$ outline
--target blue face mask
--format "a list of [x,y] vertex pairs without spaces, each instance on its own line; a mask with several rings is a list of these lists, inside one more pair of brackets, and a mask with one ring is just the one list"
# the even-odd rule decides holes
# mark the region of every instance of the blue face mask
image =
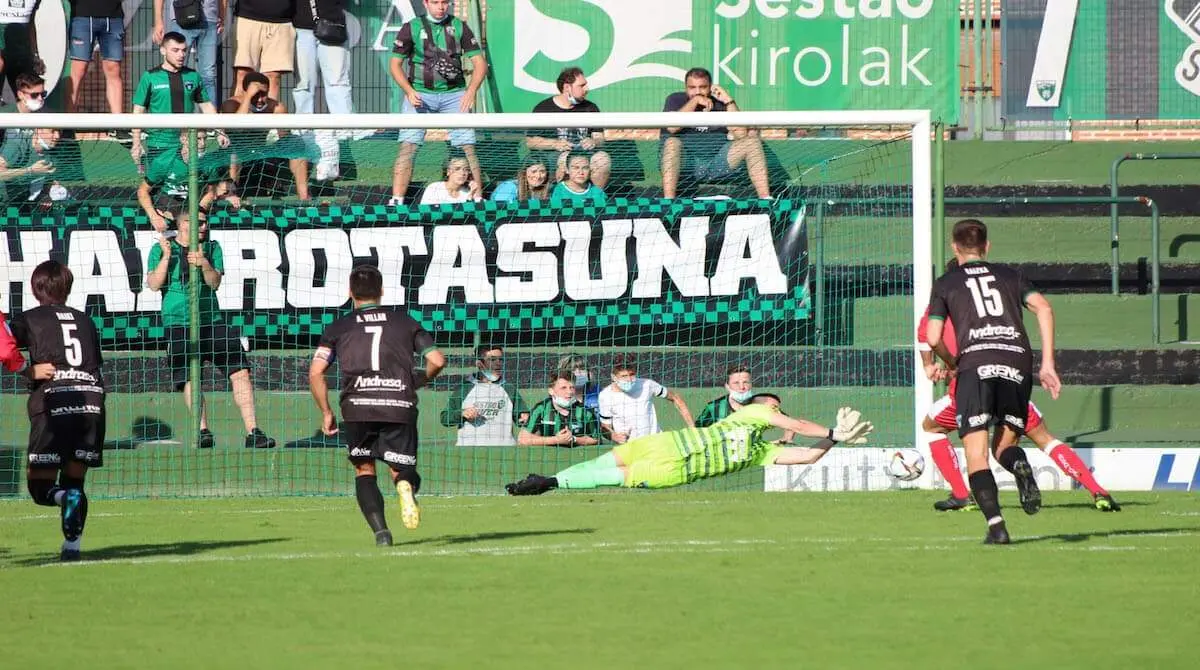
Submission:
[[616,384],[621,391],[627,393],[632,390],[633,387],[636,380],[616,380]]
[[740,404],[746,403],[755,394],[751,389],[746,391],[734,391],[730,392],[729,397],[736,402]]
[[574,376],[574,382],[576,387],[582,387],[586,386],[589,380],[589,375],[585,372],[576,372]]
[[500,374],[489,370],[482,371],[482,376],[490,382],[494,383],[500,380],[501,376]]

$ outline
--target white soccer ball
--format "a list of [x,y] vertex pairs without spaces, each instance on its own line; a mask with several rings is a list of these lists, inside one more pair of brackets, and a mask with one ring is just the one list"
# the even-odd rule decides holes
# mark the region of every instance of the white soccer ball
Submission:
[[919,451],[911,449],[900,449],[893,452],[887,468],[888,474],[901,481],[913,481],[921,476],[925,467],[925,459]]

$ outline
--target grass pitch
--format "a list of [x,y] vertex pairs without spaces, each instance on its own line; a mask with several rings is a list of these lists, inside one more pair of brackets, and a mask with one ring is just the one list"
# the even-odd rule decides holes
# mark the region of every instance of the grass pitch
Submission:
[[0,504],[0,590],[7,600],[0,622],[6,667],[39,667],[73,658],[92,668],[564,667],[583,668],[645,667],[998,668],[1194,667],[1193,637],[1200,621],[1200,505],[1194,495],[1153,493],[1122,496],[1126,511],[1111,515],[1093,511],[1083,493],[1050,494],[1041,515],[1025,517],[1012,494],[1004,493],[1015,546],[982,547],[983,520],[978,513],[935,514],[929,508],[937,493],[831,494],[560,492],[536,499],[493,497],[427,498],[420,530],[404,532],[392,495],[387,508],[399,544],[377,550],[352,497],[98,502],[92,506],[82,564],[59,565],[57,516],[25,501]]

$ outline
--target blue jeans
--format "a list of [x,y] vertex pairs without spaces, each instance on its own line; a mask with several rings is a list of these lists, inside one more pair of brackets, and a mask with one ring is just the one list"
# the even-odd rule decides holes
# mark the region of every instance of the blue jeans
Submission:
[[[405,96],[403,100],[401,113],[410,114],[458,113],[461,100],[465,94],[465,90],[459,90],[438,93],[418,92],[422,102],[421,108],[414,108]],[[449,131],[450,145],[456,147],[476,144],[476,137],[473,129],[453,129]],[[422,129],[406,129],[399,132],[399,142],[418,145],[423,143],[426,131]]]
[[[330,114],[353,114],[352,91],[350,79],[350,52],[347,47],[321,44],[315,37],[312,29],[296,29],[295,68],[296,81],[293,90],[294,112],[300,114],[310,114],[314,112],[315,92],[319,82],[323,84],[327,108]],[[315,143],[321,157],[316,168],[321,180],[335,176],[340,159],[340,150],[337,139],[338,133],[332,130],[300,131],[307,140]]]
[[123,19],[119,17],[73,17],[70,23],[70,34],[69,55],[72,60],[88,62],[92,60],[93,47],[98,41],[102,60],[121,62],[124,50],[123,39],[125,31]]
[[217,72],[216,61],[220,40],[215,23],[210,23],[206,17],[202,26],[194,29],[182,29],[172,17],[165,27],[166,32],[174,31],[183,34],[190,52],[193,48],[196,55],[196,68],[201,77],[208,98],[218,109],[222,100],[218,95],[217,86]]

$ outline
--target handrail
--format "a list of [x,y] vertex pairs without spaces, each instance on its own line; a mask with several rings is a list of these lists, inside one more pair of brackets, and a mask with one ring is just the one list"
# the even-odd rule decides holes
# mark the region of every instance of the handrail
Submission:
[[[1136,196],[1113,197],[1093,196],[1012,196],[1008,197],[947,197],[944,202],[948,205],[1040,205],[1063,204],[1139,204],[1149,208],[1151,215],[1151,284],[1152,306],[1151,325],[1153,343],[1158,346],[1161,342],[1160,323],[1160,213],[1157,203],[1148,197]],[[824,198],[819,201],[824,206],[818,209],[818,215],[823,219],[827,212],[839,206],[852,205],[899,204],[912,203],[911,198]],[[823,301],[817,305],[818,327],[823,327]],[[1117,282],[1117,267],[1113,266],[1113,281]],[[823,255],[824,250],[817,250]],[[817,224],[823,226],[823,221]]]
[[[1119,167],[1127,160],[1200,160],[1200,153],[1173,152],[1161,153],[1139,153],[1125,154],[1114,159],[1110,167],[1110,196],[1114,198],[1119,197]],[[1113,275],[1111,290],[1113,295],[1120,293],[1116,273],[1116,269],[1119,262],[1119,238],[1118,234],[1119,216],[1117,203],[1113,203],[1110,208],[1110,219]]]

